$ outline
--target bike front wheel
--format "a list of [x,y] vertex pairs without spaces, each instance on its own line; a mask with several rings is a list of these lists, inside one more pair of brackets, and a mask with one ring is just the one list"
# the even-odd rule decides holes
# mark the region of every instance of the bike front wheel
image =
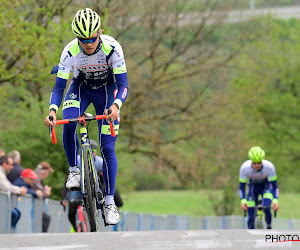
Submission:
[[99,220],[99,214],[97,208],[97,193],[98,191],[97,184],[94,171],[92,155],[91,151],[88,147],[84,146],[83,145],[82,158],[82,163],[83,183],[84,189],[83,198],[85,207],[88,217],[90,223],[91,231],[92,232],[98,232],[100,231]]
[[263,221],[262,217],[257,216],[255,220],[255,228],[258,229],[264,229]]

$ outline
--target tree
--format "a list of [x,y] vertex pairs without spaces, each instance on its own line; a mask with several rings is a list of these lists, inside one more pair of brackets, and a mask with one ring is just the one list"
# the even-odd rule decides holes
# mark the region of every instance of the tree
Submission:
[[300,90],[298,82],[300,77],[299,72],[299,68],[300,62],[298,56],[300,38],[299,34],[300,22],[294,19],[288,20],[276,20],[268,18],[260,20],[256,23],[261,29],[262,34],[261,39],[254,40],[251,44],[238,59],[241,65],[240,74],[237,75],[234,82],[235,90],[242,94],[240,96],[241,103],[248,115],[248,120],[253,126],[249,129],[249,133],[254,141],[261,145],[266,151],[266,158],[272,161],[275,165],[278,177],[279,187],[283,190],[299,190],[299,183],[296,179],[299,173],[298,169],[294,167],[299,164],[299,134],[300,124],[299,122],[300,112],[298,108]]
[[[65,24],[62,18],[66,8],[73,0],[45,1],[40,0],[36,1],[28,0],[13,1],[5,0],[1,2],[0,11],[0,30],[1,34],[6,34],[6,36],[1,36],[0,53],[0,85],[2,89],[1,97],[2,101],[11,100],[15,102],[24,101],[26,106],[29,108],[33,105],[31,97],[41,102],[43,98],[42,89],[50,83],[50,70],[57,62],[61,48],[61,32],[64,28]],[[42,106],[40,111],[42,113]]]
[[[252,25],[247,23],[232,25],[226,22],[227,16],[235,1],[199,1],[195,2],[177,1],[138,1],[127,1],[126,6],[118,1],[106,1],[108,8],[104,6],[100,9],[107,11],[106,25],[113,28],[109,30],[112,35],[119,39],[124,48],[129,77],[129,96],[122,114],[121,140],[124,146],[121,150],[125,151],[131,154],[143,154],[153,159],[156,171],[168,172],[173,171],[183,186],[193,182],[199,184],[199,169],[204,168],[204,162],[196,161],[200,151],[190,146],[195,141],[200,149],[206,142],[207,133],[214,134],[215,127],[209,127],[217,113],[212,113],[217,106],[217,112],[223,112],[220,108],[222,104],[220,98],[226,89],[226,82],[229,78],[225,69],[229,63],[240,51],[250,36]],[[214,154],[210,152],[205,152],[210,161],[214,163]],[[181,150],[188,148],[192,151]],[[130,8],[134,4],[136,8]]]

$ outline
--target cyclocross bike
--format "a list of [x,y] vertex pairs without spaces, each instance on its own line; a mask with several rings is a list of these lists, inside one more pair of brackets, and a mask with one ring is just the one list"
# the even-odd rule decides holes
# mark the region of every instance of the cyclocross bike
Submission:
[[[106,115],[98,115],[94,116],[88,113],[85,113],[77,118],[66,119],[64,120],[57,120],[55,125],[74,123],[79,123],[81,126],[80,130],[81,140],[81,167],[82,165],[81,174],[81,188],[84,208],[88,216],[90,224],[90,232],[97,232],[100,230],[99,223],[99,214],[98,209],[101,209],[102,216],[104,220],[104,224],[106,225],[103,209],[103,205],[105,200],[105,193],[101,191],[106,189],[105,188],[98,186],[102,184],[98,181],[96,170],[93,163],[94,162],[92,150],[90,146],[90,141],[88,135],[88,127],[89,123],[93,120],[97,120],[106,119]],[[50,136],[52,139],[52,143],[56,145],[57,141],[55,131],[55,127],[50,127]],[[114,122],[112,117],[109,122],[111,135],[114,137],[116,136],[115,131]],[[53,117],[49,116],[51,122],[53,121]],[[111,111],[109,108],[108,112],[110,115]]]
[[[262,210],[267,209],[271,209],[271,207],[269,206],[263,206],[262,203],[262,197],[260,194],[258,197],[258,202],[257,206],[252,207],[255,209],[255,219],[254,226],[255,224],[255,229],[264,229],[264,224],[263,219],[264,211]],[[274,217],[275,219],[277,215],[277,211],[274,211]],[[244,211],[244,217],[246,217],[246,211]]]

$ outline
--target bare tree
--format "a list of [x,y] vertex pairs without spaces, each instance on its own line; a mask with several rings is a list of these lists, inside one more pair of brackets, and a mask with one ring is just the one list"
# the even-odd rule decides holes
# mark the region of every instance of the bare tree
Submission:
[[[127,144],[122,150],[132,153],[141,153],[155,159],[155,165],[161,165],[161,170],[173,169],[182,183],[187,183],[193,179],[200,180],[196,170],[203,164],[194,160],[199,153],[196,149],[191,157],[185,156],[175,149],[178,145],[200,141],[208,129],[214,130],[208,126],[214,115],[208,107],[214,103],[220,101],[211,96],[219,96],[226,87],[226,72],[219,70],[229,66],[230,61],[241,51],[249,36],[249,29],[241,30],[233,42],[231,35],[222,30],[228,25],[227,17],[236,1],[182,1],[178,0],[160,1],[125,1],[112,0],[110,1],[87,1],[102,14],[107,13],[104,23],[109,28],[107,32],[119,40],[124,50],[128,69],[130,93],[123,112],[122,109],[122,122],[121,133],[128,139]],[[245,28],[247,24],[239,24]]]

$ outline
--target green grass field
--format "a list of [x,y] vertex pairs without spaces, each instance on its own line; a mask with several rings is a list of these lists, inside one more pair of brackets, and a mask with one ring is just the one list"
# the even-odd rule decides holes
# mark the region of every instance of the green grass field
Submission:
[[[199,191],[190,190],[186,191],[149,191],[126,193],[121,193],[125,205],[120,209],[123,211],[128,211],[163,215],[164,214],[186,215],[191,216],[211,216],[215,215],[212,205],[208,197],[208,191]],[[299,207],[300,201],[299,202],[300,194],[298,193],[281,193],[279,199],[280,210],[277,216],[279,218],[287,218],[300,219]],[[239,197],[237,193],[237,197],[235,206],[234,215],[242,215],[240,207]],[[221,191],[213,191],[213,194],[216,198],[221,196]]]

